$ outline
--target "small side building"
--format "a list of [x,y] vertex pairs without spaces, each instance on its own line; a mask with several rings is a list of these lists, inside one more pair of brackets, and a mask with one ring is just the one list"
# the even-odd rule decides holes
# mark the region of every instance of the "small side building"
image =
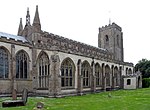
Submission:
[[137,72],[133,74],[128,74],[125,76],[123,76],[124,85],[124,89],[133,89],[142,88],[142,75],[140,71]]

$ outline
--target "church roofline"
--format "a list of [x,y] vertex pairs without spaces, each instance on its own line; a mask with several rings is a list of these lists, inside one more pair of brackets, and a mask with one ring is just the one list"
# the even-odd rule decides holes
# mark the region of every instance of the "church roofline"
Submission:
[[62,40],[66,40],[67,42],[71,42],[76,44],[80,44],[81,46],[85,46],[91,48],[100,50],[106,52],[108,52],[106,49],[97,47],[84,43],[74,40],[61,36],[51,33],[46,32],[44,33],[48,33],[52,38],[52,36],[56,38],[53,39]]
[[2,38],[6,37],[8,39],[14,39],[16,41],[28,42],[28,41],[25,37],[21,36],[19,36],[15,35],[2,32],[0,32],[0,38]]

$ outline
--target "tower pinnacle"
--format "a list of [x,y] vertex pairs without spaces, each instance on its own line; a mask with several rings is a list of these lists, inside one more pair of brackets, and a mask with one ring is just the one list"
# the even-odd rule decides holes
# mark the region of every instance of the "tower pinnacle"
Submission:
[[29,8],[27,8],[27,12],[26,19],[26,26],[30,26],[30,19]]
[[20,22],[18,30],[18,34],[17,35],[21,36],[22,35],[23,27],[22,22],[22,18],[20,18]]
[[38,9],[38,4],[36,7],[35,18],[34,16],[33,26],[35,26],[36,30],[36,31],[40,31],[41,30],[41,26],[40,21]]

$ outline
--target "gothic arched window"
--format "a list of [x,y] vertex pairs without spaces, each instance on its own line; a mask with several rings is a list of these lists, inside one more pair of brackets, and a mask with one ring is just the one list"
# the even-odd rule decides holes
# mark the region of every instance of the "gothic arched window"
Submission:
[[2,79],[8,78],[9,68],[8,54],[6,50],[2,48],[0,48],[0,78],[4,78]]
[[128,74],[130,74],[131,76],[132,72],[131,67],[130,69],[129,67]]
[[81,69],[81,73],[83,77],[83,87],[89,87],[90,85],[90,66],[88,62],[86,61],[84,62],[83,63]]
[[95,66],[95,70],[96,82],[96,86],[100,86],[101,84],[101,76],[100,65],[97,63]]
[[69,88],[73,88],[74,86],[74,82],[75,68],[73,61],[69,58],[67,58],[62,62],[61,67],[61,87],[64,89]]
[[110,68],[107,64],[105,67],[105,72],[106,82],[106,86],[110,86]]
[[21,79],[27,79],[28,77],[28,57],[26,53],[22,50],[18,52],[16,56],[16,78]]
[[119,82],[119,71],[117,67],[115,67],[114,70],[115,83],[115,86],[118,86],[119,84],[118,80]]
[[38,65],[38,69],[39,83],[39,88],[44,88],[42,89],[47,88],[48,88],[49,84],[49,59],[47,54],[43,52],[40,56],[39,58]]

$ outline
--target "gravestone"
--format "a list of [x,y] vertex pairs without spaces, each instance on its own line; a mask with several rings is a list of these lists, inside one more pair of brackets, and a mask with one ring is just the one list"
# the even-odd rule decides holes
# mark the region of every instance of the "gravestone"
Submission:
[[24,103],[24,106],[27,102],[28,94],[28,90],[26,89],[23,90],[22,99]]
[[25,106],[27,101],[28,95],[28,90],[26,89],[24,89],[22,95],[22,99],[20,100],[7,100],[3,102],[2,103],[2,107],[12,107],[21,106]]
[[17,93],[16,89],[13,89],[12,94],[12,98],[13,100],[17,100]]

